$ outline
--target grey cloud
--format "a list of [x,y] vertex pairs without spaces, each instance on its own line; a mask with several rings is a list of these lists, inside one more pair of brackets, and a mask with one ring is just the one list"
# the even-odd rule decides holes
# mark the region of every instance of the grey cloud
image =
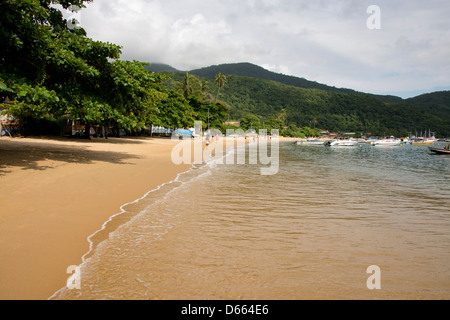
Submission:
[[[336,86],[350,86],[354,89],[368,92],[387,93],[446,86],[450,79],[449,72],[450,24],[446,15],[450,10],[450,2],[441,0],[421,1],[377,1],[382,13],[382,29],[375,31],[366,29],[367,8],[373,2],[364,0],[322,0],[316,1],[296,0],[213,0],[209,1],[189,0],[96,0],[83,11],[83,26],[93,38],[123,45],[123,59],[136,59],[151,62],[165,62],[177,68],[187,69],[222,63],[247,61],[267,66],[275,70],[283,70],[297,76]],[[395,75],[386,79],[385,74]]]

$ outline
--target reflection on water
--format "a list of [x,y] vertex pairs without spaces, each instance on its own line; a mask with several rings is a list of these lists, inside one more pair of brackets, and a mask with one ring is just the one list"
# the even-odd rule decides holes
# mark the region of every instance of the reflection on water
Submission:
[[[426,148],[413,146],[378,148],[366,145],[350,148],[334,148],[318,146],[297,146],[291,143],[281,145],[279,175],[262,177],[257,165],[205,165],[185,174],[176,182],[126,209],[131,217],[100,244],[82,267],[82,290],[63,290],[55,297],[61,299],[370,299],[450,299],[450,235],[450,218],[448,212],[450,157],[430,154]],[[366,271],[371,264],[381,267],[381,290],[368,290],[366,283],[369,276]]]

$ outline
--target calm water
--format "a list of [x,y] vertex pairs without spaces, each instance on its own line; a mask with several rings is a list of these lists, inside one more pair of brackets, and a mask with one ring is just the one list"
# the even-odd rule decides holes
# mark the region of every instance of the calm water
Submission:
[[[431,155],[424,146],[376,147],[365,145],[349,147],[297,146],[291,143],[280,143],[280,172],[273,176],[261,176],[258,165],[209,165],[198,166],[137,202],[123,207],[126,212],[112,219],[105,229],[91,238],[93,249],[85,258],[81,271],[82,290],[61,290],[54,298],[63,299],[450,299],[450,217],[448,207],[450,192],[450,156]],[[381,270],[381,290],[368,290],[366,283],[370,275],[365,272],[370,265],[377,265]]]

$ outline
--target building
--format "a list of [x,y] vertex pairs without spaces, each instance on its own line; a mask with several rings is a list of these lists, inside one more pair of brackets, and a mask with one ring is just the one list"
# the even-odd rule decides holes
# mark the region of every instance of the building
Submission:
[[224,124],[225,126],[230,125],[237,126],[235,127],[240,127],[240,122],[225,122]]

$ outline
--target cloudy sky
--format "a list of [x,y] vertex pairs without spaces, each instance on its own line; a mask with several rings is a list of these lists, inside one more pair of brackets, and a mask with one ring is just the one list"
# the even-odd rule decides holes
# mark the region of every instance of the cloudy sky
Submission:
[[[206,0],[95,0],[80,12],[81,25],[92,39],[111,42],[123,46],[122,59],[166,63],[180,70],[187,70],[224,63],[250,62],[275,72],[301,77],[329,85],[373,93],[398,95],[405,98],[428,92],[450,89],[450,0],[402,0]],[[375,20],[374,11],[367,12],[370,5],[377,5],[380,9],[380,20]],[[368,29],[368,19],[371,26],[380,21],[380,29]]]

